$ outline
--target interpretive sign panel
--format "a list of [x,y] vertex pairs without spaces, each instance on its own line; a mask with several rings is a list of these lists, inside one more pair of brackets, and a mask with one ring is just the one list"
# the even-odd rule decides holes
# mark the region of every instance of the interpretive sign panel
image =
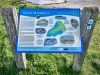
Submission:
[[16,47],[16,51],[19,52],[31,52],[35,53],[37,52],[42,53],[40,52],[46,53],[44,52],[48,53],[50,52],[51,53],[82,53],[83,51],[82,39],[80,35],[80,9],[66,9],[68,8],[62,9],[29,9],[21,8],[19,11],[19,29],[18,36],[16,40],[17,44]]

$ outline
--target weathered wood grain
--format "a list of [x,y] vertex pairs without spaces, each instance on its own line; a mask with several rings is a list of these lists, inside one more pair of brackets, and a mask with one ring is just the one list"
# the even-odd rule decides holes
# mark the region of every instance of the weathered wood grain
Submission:
[[2,17],[5,24],[6,29],[10,42],[14,56],[14,58],[16,65],[18,69],[25,69],[26,67],[26,58],[25,53],[15,53],[16,41],[15,42],[16,38],[16,37],[18,34],[18,30],[17,25],[18,27],[18,21],[16,8],[12,7],[4,7],[1,9],[2,13]]
[[[81,71],[84,60],[85,56],[86,55],[89,44],[93,31],[97,20],[98,16],[99,9],[96,7],[87,7],[89,8],[85,7],[82,12],[81,26],[82,33],[81,34],[81,35],[84,39],[84,53],[82,54],[76,54],[74,55],[73,64],[73,70],[77,72]],[[88,28],[87,30],[87,26],[89,19],[93,19],[94,20],[92,26],[93,27],[89,30]]]

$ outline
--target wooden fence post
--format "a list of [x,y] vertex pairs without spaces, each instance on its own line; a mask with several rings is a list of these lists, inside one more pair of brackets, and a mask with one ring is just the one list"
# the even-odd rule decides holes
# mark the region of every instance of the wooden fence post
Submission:
[[15,42],[16,38],[16,37],[18,34],[18,27],[17,29],[18,24],[18,20],[16,8],[12,7],[4,7],[1,9],[2,13],[2,17],[5,24],[6,29],[10,42],[11,46],[13,51],[14,57],[15,62],[18,69],[25,69],[26,67],[26,57],[25,53],[15,53],[16,41]]
[[[84,41],[84,53],[82,54],[76,54],[74,55],[73,64],[73,70],[77,72],[81,71],[85,56],[86,55],[90,40],[95,26],[98,16],[99,9],[96,7],[87,7],[89,8],[85,7],[82,12],[81,26],[82,28],[81,29],[82,31],[81,36],[83,37]],[[87,29],[87,27],[89,19],[93,19],[93,23],[91,29]]]

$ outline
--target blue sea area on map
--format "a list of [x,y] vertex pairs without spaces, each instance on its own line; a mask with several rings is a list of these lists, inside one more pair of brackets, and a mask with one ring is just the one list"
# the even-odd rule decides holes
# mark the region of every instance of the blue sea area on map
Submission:
[[61,30],[56,31],[54,34],[50,34],[50,32],[54,29],[58,27],[58,22],[56,22],[53,28],[50,29],[47,34],[47,37],[54,36],[56,36],[60,34],[63,34],[63,31]]

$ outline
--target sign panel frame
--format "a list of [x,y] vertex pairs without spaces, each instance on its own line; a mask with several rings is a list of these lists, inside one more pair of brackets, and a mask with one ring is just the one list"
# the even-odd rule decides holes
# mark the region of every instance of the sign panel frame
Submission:
[[[81,32],[80,23],[80,9],[76,8],[54,8],[56,9],[51,8],[47,9],[47,8],[42,9],[26,8],[21,8],[20,10],[19,8],[18,25],[18,36],[16,38],[16,52],[19,53],[83,53],[83,48],[84,44],[83,41],[84,41],[82,37],[80,36]],[[56,29],[55,27],[56,25]],[[52,36],[51,34],[52,32]],[[58,42],[59,40],[59,44]],[[54,12],[55,11],[57,12]],[[36,39],[37,38],[39,39]],[[41,39],[43,40],[40,40]],[[38,41],[35,41],[36,40]],[[65,42],[66,41],[68,42]]]

